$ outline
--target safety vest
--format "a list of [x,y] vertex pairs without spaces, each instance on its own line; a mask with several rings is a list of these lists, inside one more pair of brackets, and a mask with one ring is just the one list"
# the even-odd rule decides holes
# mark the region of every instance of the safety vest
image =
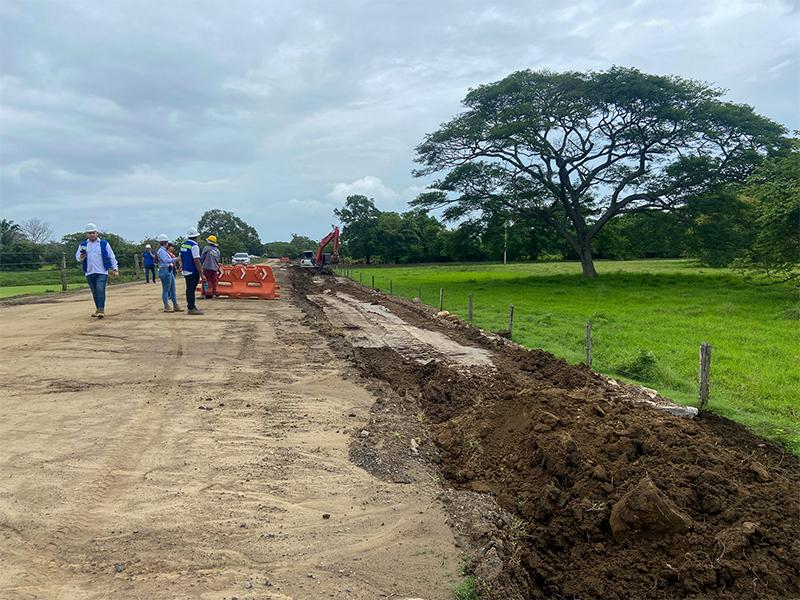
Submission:
[[181,255],[182,271],[195,274],[198,273],[192,254],[192,248],[199,245],[191,239],[187,239],[181,246],[180,257]]
[[[107,249],[108,243],[105,239],[100,239],[101,254],[104,267],[107,271],[112,269],[112,264]],[[82,267],[85,274],[88,269],[88,259],[84,259],[82,262]],[[88,240],[85,240],[79,245],[86,250],[88,245]]]

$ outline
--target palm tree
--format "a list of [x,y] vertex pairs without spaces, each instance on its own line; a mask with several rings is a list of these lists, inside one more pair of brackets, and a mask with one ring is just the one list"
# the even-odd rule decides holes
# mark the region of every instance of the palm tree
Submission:
[[2,219],[0,222],[0,245],[6,245],[10,244],[18,238],[21,237],[21,229],[19,224],[17,224],[10,220]]

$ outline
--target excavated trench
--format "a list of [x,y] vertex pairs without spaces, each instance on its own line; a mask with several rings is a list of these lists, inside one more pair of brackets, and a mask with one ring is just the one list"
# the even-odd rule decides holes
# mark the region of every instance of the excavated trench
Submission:
[[423,452],[453,487],[442,496],[449,503],[452,522],[470,547],[480,590],[484,598],[800,598],[800,461],[731,421],[706,413],[694,419],[670,414],[672,404],[648,391],[612,382],[581,365],[571,365],[542,351],[525,349],[457,321],[437,318],[430,308],[398,298],[389,298],[345,281],[294,273],[295,286],[307,298],[306,313],[324,332],[347,343],[353,363],[364,376],[388,385],[394,394],[413,400],[422,412],[432,448]]

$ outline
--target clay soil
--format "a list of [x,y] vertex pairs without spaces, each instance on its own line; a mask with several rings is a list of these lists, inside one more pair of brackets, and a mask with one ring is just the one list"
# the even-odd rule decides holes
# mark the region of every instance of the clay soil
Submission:
[[[403,398],[402,413],[418,411],[427,433],[419,433],[425,456],[436,463],[450,490],[443,494],[455,530],[472,549],[472,565],[484,598],[800,598],[800,464],[796,457],[755,436],[741,426],[708,413],[692,420],[667,414],[633,401],[638,391],[612,383],[582,366],[571,365],[544,352],[525,349],[460,322],[436,317],[429,308],[402,299],[389,298],[340,279],[315,279],[297,272],[296,285],[306,297],[338,290],[364,301],[380,303],[408,323],[444,333],[460,343],[490,350],[495,368],[459,367],[439,359],[424,365],[403,359],[389,348],[350,348],[346,356],[365,377],[381,383],[397,398]],[[344,347],[345,335],[330,326],[318,304],[304,303],[311,323]],[[399,453],[386,451],[383,462],[409,451],[404,445]]]

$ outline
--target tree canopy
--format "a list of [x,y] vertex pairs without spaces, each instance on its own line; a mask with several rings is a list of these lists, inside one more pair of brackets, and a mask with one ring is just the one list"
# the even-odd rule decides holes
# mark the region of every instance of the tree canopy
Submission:
[[672,76],[647,75],[635,69],[615,67],[606,71],[586,72],[518,71],[495,83],[483,85],[469,92],[463,102],[467,110],[428,135],[417,148],[418,176],[447,172],[412,203],[423,208],[446,207],[445,218],[458,219],[475,212],[501,213],[526,220],[542,222],[559,233],[580,258],[585,276],[596,276],[592,258],[592,242],[607,222],[620,215],[643,210],[662,210],[680,206],[687,196],[703,194],[725,183],[744,181],[760,158],[786,147],[784,127],[756,114],[751,107],[722,101],[723,91],[698,81]]
[[231,212],[217,209],[205,211],[198,222],[197,228],[203,239],[212,234],[218,237],[218,244],[223,257],[229,257],[238,252],[245,252],[255,255],[262,255],[263,246],[256,229]]
[[346,240],[348,251],[355,256],[364,257],[369,265],[372,257],[376,252],[376,246],[378,242],[376,235],[379,212],[375,206],[374,200],[362,195],[352,195],[347,197],[343,208],[334,210],[335,215],[343,225],[342,234]]
[[769,159],[759,166],[741,192],[744,198],[751,201],[756,231],[752,246],[740,264],[746,266],[752,274],[779,281],[800,280],[800,144],[795,140],[793,150],[788,155]]

